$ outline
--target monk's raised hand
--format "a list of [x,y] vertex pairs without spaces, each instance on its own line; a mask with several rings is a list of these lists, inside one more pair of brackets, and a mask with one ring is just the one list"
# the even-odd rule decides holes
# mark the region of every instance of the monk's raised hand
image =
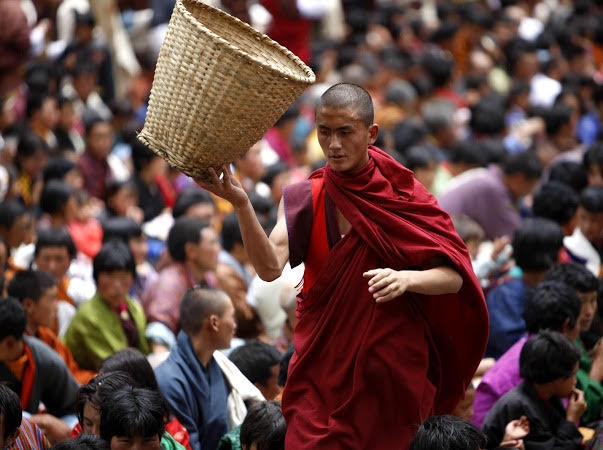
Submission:
[[409,282],[408,271],[396,271],[389,268],[368,270],[367,272],[363,273],[364,278],[368,278],[368,290],[373,296],[376,302],[380,303],[392,300],[406,292]]
[[232,173],[228,165],[222,165],[222,179],[217,173],[214,168],[209,168],[209,181],[198,179],[195,180],[201,187],[218,196],[230,202],[235,208],[247,204],[248,198],[246,193],[240,183]]

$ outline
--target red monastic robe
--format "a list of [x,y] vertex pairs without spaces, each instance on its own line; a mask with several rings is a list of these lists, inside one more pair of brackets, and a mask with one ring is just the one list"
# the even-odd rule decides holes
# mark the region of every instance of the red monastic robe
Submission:
[[[304,286],[298,302],[297,312],[299,319],[294,336],[295,352],[291,360],[283,400],[283,409],[288,425],[286,449],[406,449],[420,423],[431,414],[450,413],[462,397],[482,357],[488,337],[488,318],[483,294],[474,274],[466,247],[455,231],[449,216],[439,208],[435,199],[413,176],[411,172],[376,147],[369,147],[370,160],[366,166],[352,174],[336,173],[328,166],[314,173],[309,181],[290,186],[284,192],[291,265],[305,262]],[[426,269],[443,264],[453,266],[463,276],[463,286],[457,294],[430,296],[408,293],[387,303],[375,303],[362,272],[383,266],[395,269]],[[334,205],[353,226],[343,238],[338,235]]]

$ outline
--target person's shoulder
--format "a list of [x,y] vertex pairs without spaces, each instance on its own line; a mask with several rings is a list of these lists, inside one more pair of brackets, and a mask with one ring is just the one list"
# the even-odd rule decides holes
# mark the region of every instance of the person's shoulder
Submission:
[[42,369],[48,365],[65,365],[65,364],[61,357],[54,349],[40,339],[30,336],[24,336],[24,342],[29,348],[34,359],[35,365]]

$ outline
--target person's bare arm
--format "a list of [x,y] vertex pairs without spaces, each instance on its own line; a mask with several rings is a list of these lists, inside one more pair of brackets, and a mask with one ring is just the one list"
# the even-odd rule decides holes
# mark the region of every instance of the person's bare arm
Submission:
[[279,206],[277,223],[268,237],[258,220],[248,197],[241,185],[232,174],[228,166],[223,166],[223,177],[221,181],[216,172],[210,168],[211,182],[197,181],[201,187],[230,202],[233,206],[238,218],[244,245],[252,264],[260,278],[266,281],[271,281],[279,277],[289,257],[288,238],[286,227],[283,202]]
[[397,271],[389,268],[369,270],[362,275],[368,279],[369,292],[371,292],[376,302],[387,302],[401,295],[406,291],[429,295],[437,295],[451,293],[455,293],[459,291],[463,282],[462,278],[456,270],[448,266],[440,266],[425,270],[405,270]]

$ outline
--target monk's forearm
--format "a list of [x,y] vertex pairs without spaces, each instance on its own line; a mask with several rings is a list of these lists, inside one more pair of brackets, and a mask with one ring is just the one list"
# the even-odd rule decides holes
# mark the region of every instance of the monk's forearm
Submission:
[[421,271],[413,271],[407,287],[407,291],[429,295],[437,295],[451,293],[455,293],[459,291],[463,282],[461,275],[453,268],[446,266],[441,266],[430,269]]
[[274,244],[271,242],[259,222],[249,200],[245,205],[235,208],[238,217],[243,243],[251,262],[255,269],[259,277],[265,281],[271,281],[277,278],[281,275],[283,266],[280,264]]

